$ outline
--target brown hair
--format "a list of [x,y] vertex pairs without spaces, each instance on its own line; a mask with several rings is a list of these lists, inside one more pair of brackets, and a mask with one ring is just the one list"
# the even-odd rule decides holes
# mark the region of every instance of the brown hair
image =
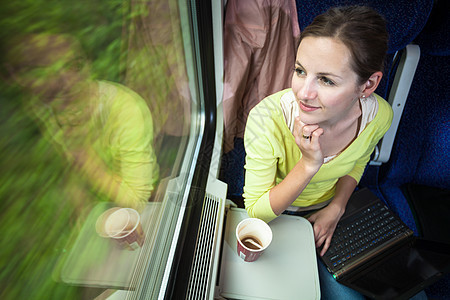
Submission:
[[378,71],[383,71],[386,53],[388,48],[388,36],[385,19],[377,12],[371,8],[364,6],[348,6],[344,7],[337,7],[331,8],[326,12],[316,17],[311,24],[306,27],[301,33],[300,42],[306,37],[326,37],[335,38],[341,41],[349,50],[352,56],[351,65],[352,69],[359,76],[359,84],[363,83],[374,73]]

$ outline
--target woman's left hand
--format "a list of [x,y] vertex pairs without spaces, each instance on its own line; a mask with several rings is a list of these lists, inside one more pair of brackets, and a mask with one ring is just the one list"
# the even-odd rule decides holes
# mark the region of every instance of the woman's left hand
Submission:
[[344,212],[338,205],[334,205],[331,202],[328,206],[311,215],[308,219],[313,225],[314,236],[317,248],[319,248],[323,243],[323,247],[320,253],[320,257],[324,255],[328,249],[330,245],[332,237],[338,222]]

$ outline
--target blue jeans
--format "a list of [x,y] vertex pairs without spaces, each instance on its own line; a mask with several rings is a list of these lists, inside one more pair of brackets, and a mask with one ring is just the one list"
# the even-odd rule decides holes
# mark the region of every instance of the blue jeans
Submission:
[[321,293],[321,299],[325,300],[328,299],[337,300],[341,299],[346,300],[359,299],[363,300],[366,298],[362,294],[350,288],[343,285],[336,281],[319,258],[318,259],[318,269],[320,285]]

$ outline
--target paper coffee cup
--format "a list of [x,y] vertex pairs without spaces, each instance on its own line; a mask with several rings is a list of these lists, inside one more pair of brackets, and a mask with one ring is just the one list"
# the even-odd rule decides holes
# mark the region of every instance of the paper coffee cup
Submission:
[[122,208],[120,207],[114,207],[107,210],[98,217],[96,223],[96,232],[102,237],[108,238],[109,236],[105,231],[105,223],[109,216],[116,211]]
[[144,234],[140,220],[140,215],[136,210],[129,208],[119,208],[115,207],[108,210],[97,219],[96,228],[97,232],[100,236],[114,240],[122,249],[135,250],[142,246],[144,239]]
[[272,240],[272,231],[268,224],[261,220],[256,218],[248,218],[241,221],[236,228],[237,249],[237,253],[244,261],[248,262],[252,262],[256,260],[261,256],[264,251],[270,244]]

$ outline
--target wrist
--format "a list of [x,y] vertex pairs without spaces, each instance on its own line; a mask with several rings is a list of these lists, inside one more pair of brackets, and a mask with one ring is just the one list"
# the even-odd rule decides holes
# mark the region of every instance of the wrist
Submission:
[[334,200],[328,205],[329,209],[333,210],[333,211],[339,219],[340,219],[345,212],[345,205],[343,205],[339,202],[335,202]]
[[297,164],[302,170],[307,176],[313,177],[319,170],[321,166],[321,164],[311,164],[307,163],[302,157]]

